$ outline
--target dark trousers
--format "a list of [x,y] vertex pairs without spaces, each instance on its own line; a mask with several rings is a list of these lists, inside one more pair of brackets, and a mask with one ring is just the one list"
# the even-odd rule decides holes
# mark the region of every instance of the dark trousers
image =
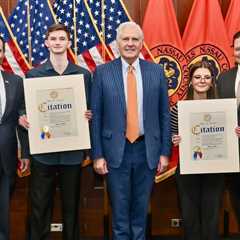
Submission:
[[223,174],[204,174],[182,175],[179,174],[179,170],[177,170],[176,177],[178,194],[179,196],[181,213],[182,213],[184,232],[184,240],[219,240],[219,212],[221,205],[224,187],[224,178]]
[[239,230],[240,228],[240,174],[238,173],[231,173],[233,174],[228,174],[226,175],[226,179],[228,183],[228,188],[230,195],[231,202],[233,207],[238,224]]
[[110,200],[112,208],[112,224],[113,240],[144,240],[145,238],[146,218],[148,209],[148,205],[152,187],[156,170],[150,170],[147,164],[146,155],[145,144],[144,140],[134,144],[126,143],[123,160],[119,168],[112,168],[108,167],[109,172],[107,175],[107,183]]
[[15,180],[15,174],[11,175],[6,174],[0,164],[0,240],[9,240],[9,213],[10,201],[11,193],[13,192]]
[[31,203],[30,226],[30,240],[45,240],[49,239],[50,226],[52,218],[53,202],[54,195],[56,186],[55,185],[56,175],[58,175],[62,205],[63,227],[63,240],[79,240],[79,222],[78,218],[79,210],[79,203],[80,179],[81,165],[62,165],[52,166],[43,164],[34,160],[32,163],[32,168],[30,192]]

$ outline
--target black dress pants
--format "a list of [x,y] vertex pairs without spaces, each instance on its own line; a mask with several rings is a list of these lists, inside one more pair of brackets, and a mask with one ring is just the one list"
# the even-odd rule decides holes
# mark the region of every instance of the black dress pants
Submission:
[[179,175],[179,168],[176,174],[177,188],[179,197],[181,213],[182,214],[184,231],[184,240],[219,240],[219,212],[221,205],[224,187],[224,178],[223,174],[199,174]]
[[31,203],[30,224],[30,240],[45,240],[49,239],[50,226],[52,218],[53,200],[56,186],[55,184],[57,175],[58,175],[62,206],[63,228],[63,240],[79,240],[79,205],[80,179],[81,165],[47,165],[33,160],[32,164],[32,168],[30,192]]
[[228,188],[230,195],[231,202],[233,207],[234,211],[238,224],[239,230],[240,228],[240,174],[238,173],[232,173],[226,175],[226,179],[228,184]]
[[2,167],[0,163],[0,240],[9,240],[9,215],[10,201],[11,193],[13,192],[15,181],[15,174],[10,175],[5,173],[4,169]]

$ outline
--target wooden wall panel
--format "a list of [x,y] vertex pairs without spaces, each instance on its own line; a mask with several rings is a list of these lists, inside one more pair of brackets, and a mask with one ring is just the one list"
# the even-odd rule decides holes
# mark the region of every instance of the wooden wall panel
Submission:
[[180,31],[181,34],[183,34],[185,25],[186,25],[187,20],[194,0],[180,0],[182,1],[177,0],[179,1],[174,1],[175,11],[176,9],[176,15]]
[[15,1],[11,0],[13,1],[8,1],[0,0],[0,6],[1,6],[3,11],[6,17],[7,16],[8,16],[10,12],[10,3]]
[[27,239],[26,236],[26,231],[28,224],[29,203],[28,192],[28,187],[29,177],[24,177],[26,178],[19,178],[17,179],[16,188],[13,195],[11,203],[10,220],[10,239],[13,240],[22,240]]
[[223,16],[225,17],[226,14],[228,9],[229,4],[231,0],[219,0],[221,7]]

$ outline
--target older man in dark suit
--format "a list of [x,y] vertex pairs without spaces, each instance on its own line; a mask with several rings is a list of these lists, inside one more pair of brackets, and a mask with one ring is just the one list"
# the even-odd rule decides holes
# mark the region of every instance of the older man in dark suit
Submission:
[[[217,84],[218,92],[220,98],[233,98],[235,97],[240,98],[240,31],[239,31],[234,34],[233,39],[233,46],[235,62],[235,67],[234,67],[227,71],[220,74],[218,78]],[[239,173],[236,173],[229,175],[229,187],[230,195],[235,212],[238,221],[239,229],[240,227],[240,175]],[[236,134],[240,137],[240,127],[238,126],[235,130]],[[240,125],[240,110],[238,106],[238,125]]]
[[[23,89],[22,80],[19,76],[2,71],[0,73],[0,240],[9,240],[9,207],[10,197],[14,186],[16,173],[17,159],[17,142],[16,131],[18,123],[19,112],[22,104],[23,104]],[[4,41],[0,36],[0,65],[4,57],[5,47]],[[21,171],[24,172],[28,168],[29,160],[27,159],[21,159]],[[22,144],[22,157],[25,157],[23,152],[26,152],[26,148]],[[19,131],[25,131],[22,129],[18,128]],[[23,134],[20,139],[25,135]]]
[[106,174],[107,180],[107,184],[112,207],[113,218],[113,240],[145,240],[146,213],[147,215],[148,204],[156,170],[164,171],[168,164],[168,156],[170,152],[169,108],[167,86],[163,70],[159,65],[145,61],[139,58],[140,51],[143,44],[143,33],[139,26],[133,22],[127,22],[120,25],[117,31],[117,42],[121,57],[107,64],[97,67],[94,76],[92,91],[91,106],[93,112],[92,127],[92,154],[94,161],[94,167],[97,173],[104,175]]

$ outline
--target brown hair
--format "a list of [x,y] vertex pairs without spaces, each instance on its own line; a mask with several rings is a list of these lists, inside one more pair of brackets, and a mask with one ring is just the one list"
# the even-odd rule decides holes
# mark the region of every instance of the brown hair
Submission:
[[234,47],[234,43],[236,39],[240,38],[240,31],[236,32],[233,36],[232,45],[232,47]]
[[48,38],[51,32],[59,31],[61,30],[65,32],[66,32],[68,39],[69,41],[70,39],[70,34],[66,26],[62,24],[56,23],[58,24],[52,24],[48,29],[46,33],[46,39]]
[[199,68],[205,68],[209,70],[211,74],[212,80],[212,86],[207,92],[207,99],[213,99],[217,98],[216,81],[216,75],[215,75],[213,66],[211,65],[209,61],[205,60],[201,60],[193,64],[189,67],[189,87],[187,97],[187,99],[192,100],[193,98],[193,94],[194,90],[192,84],[192,80],[194,72]]

